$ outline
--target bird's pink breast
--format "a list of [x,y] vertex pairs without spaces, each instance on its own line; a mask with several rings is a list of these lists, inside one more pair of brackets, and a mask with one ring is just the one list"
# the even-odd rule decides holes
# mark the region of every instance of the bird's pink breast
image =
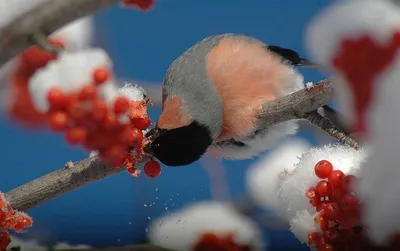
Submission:
[[237,36],[224,38],[220,42],[207,56],[207,69],[209,76],[223,100],[224,106],[224,115],[223,128],[221,133],[217,140],[222,140],[234,137],[242,137],[247,135],[253,131],[255,127],[257,113],[261,111],[263,103],[267,101],[272,100],[279,96],[279,90],[283,87],[290,76],[289,73],[290,68],[282,63],[280,58],[265,49],[264,44],[256,40],[250,40],[244,37]]

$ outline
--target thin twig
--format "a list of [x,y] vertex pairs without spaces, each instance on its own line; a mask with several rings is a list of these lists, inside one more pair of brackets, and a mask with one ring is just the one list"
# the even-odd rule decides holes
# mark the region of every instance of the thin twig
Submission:
[[339,141],[340,143],[349,145],[351,147],[357,149],[360,147],[358,143],[348,135],[344,132],[338,128],[328,119],[319,114],[317,111],[313,111],[315,112],[311,112],[304,115],[304,119],[306,119],[313,124],[317,126],[326,132],[331,136]]
[[32,40],[33,34],[40,33],[47,36],[64,26],[73,21],[86,16],[91,15],[101,10],[106,9],[122,1],[123,0],[78,0],[58,1],[48,0],[13,21],[7,26],[0,30],[0,67],[17,55],[27,49],[35,43]]
[[[73,168],[66,168],[53,172],[12,190],[6,193],[6,197],[14,208],[18,210],[27,210],[66,193],[96,181],[124,171],[126,168],[114,169],[110,168],[101,163],[95,156],[75,163]],[[292,94],[268,103],[264,105],[265,111],[259,116],[266,125],[270,125],[292,119],[304,118],[305,114],[317,110],[318,108],[331,102],[332,98],[332,88],[329,80],[323,80],[310,90],[301,90]],[[144,160],[136,165],[144,164]]]

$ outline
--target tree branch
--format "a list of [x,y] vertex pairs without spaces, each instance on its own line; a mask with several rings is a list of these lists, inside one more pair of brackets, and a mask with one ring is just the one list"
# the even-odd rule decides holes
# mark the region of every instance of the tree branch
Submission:
[[[126,171],[126,168],[122,167],[118,169],[111,168],[103,164],[96,156],[75,162],[73,167],[61,169],[48,174],[23,185],[8,192],[5,195],[13,208],[22,211],[35,207],[52,199],[74,190],[78,188],[122,172]],[[143,159],[138,165],[142,164],[148,159]]]
[[[115,169],[110,168],[103,164],[95,156],[75,163],[73,167],[61,169],[36,179],[26,184],[12,190],[4,194],[14,209],[23,211],[37,206],[54,198],[98,180],[117,174],[126,170],[125,168]],[[305,114],[315,111],[320,107],[329,103],[332,101],[332,94],[333,90],[329,79],[318,83],[310,90],[306,89],[302,90],[268,103],[264,105],[264,111],[260,116],[264,126],[269,126],[292,119],[303,118]],[[148,159],[144,159],[136,165],[141,165]]]
[[326,79],[314,84],[314,86],[309,89],[306,88],[276,100],[270,101],[264,104],[262,113],[259,114],[259,119],[258,128],[265,128],[283,122],[294,119],[302,119],[306,113],[315,111],[319,108],[332,102],[333,98],[333,89],[331,85],[331,79]]
[[75,20],[95,13],[99,11],[110,7],[123,0],[82,0],[54,1],[50,0],[40,5],[16,19],[4,28],[0,30],[0,67],[4,65],[8,61],[34,44],[33,39],[34,34],[43,34],[45,37],[49,35],[60,28]]

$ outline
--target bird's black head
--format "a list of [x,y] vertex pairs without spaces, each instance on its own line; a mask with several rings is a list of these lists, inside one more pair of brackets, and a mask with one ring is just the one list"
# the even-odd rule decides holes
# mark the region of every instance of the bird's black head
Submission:
[[174,129],[167,130],[156,128],[152,129],[146,136],[154,138],[151,143],[146,146],[144,150],[147,153],[155,157],[164,164],[168,166],[181,166],[190,164],[200,159],[207,149],[212,143],[211,133],[208,128],[194,121],[189,125]]

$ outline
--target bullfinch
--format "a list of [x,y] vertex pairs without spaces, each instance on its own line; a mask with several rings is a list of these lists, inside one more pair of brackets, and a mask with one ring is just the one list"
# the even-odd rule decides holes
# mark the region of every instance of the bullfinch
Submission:
[[250,158],[276,145],[283,136],[297,133],[297,121],[287,121],[272,127],[263,127],[258,122],[257,115],[261,110],[264,103],[289,94],[304,88],[303,76],[295,70],[294,66],[318,68],[317,65],[301,57],[293,50],[265,44],[257,39],[238,34],[221,34],[206,38],[194,45],[172,62],[164,78],[162,89],[162,112],[154,128],[146,134],[151,140],[144,150],[148,154],[152,155],[167,166],[180,166],[187,165],[198,160],[207,152],[216,157],[228,159],[243,159]]

